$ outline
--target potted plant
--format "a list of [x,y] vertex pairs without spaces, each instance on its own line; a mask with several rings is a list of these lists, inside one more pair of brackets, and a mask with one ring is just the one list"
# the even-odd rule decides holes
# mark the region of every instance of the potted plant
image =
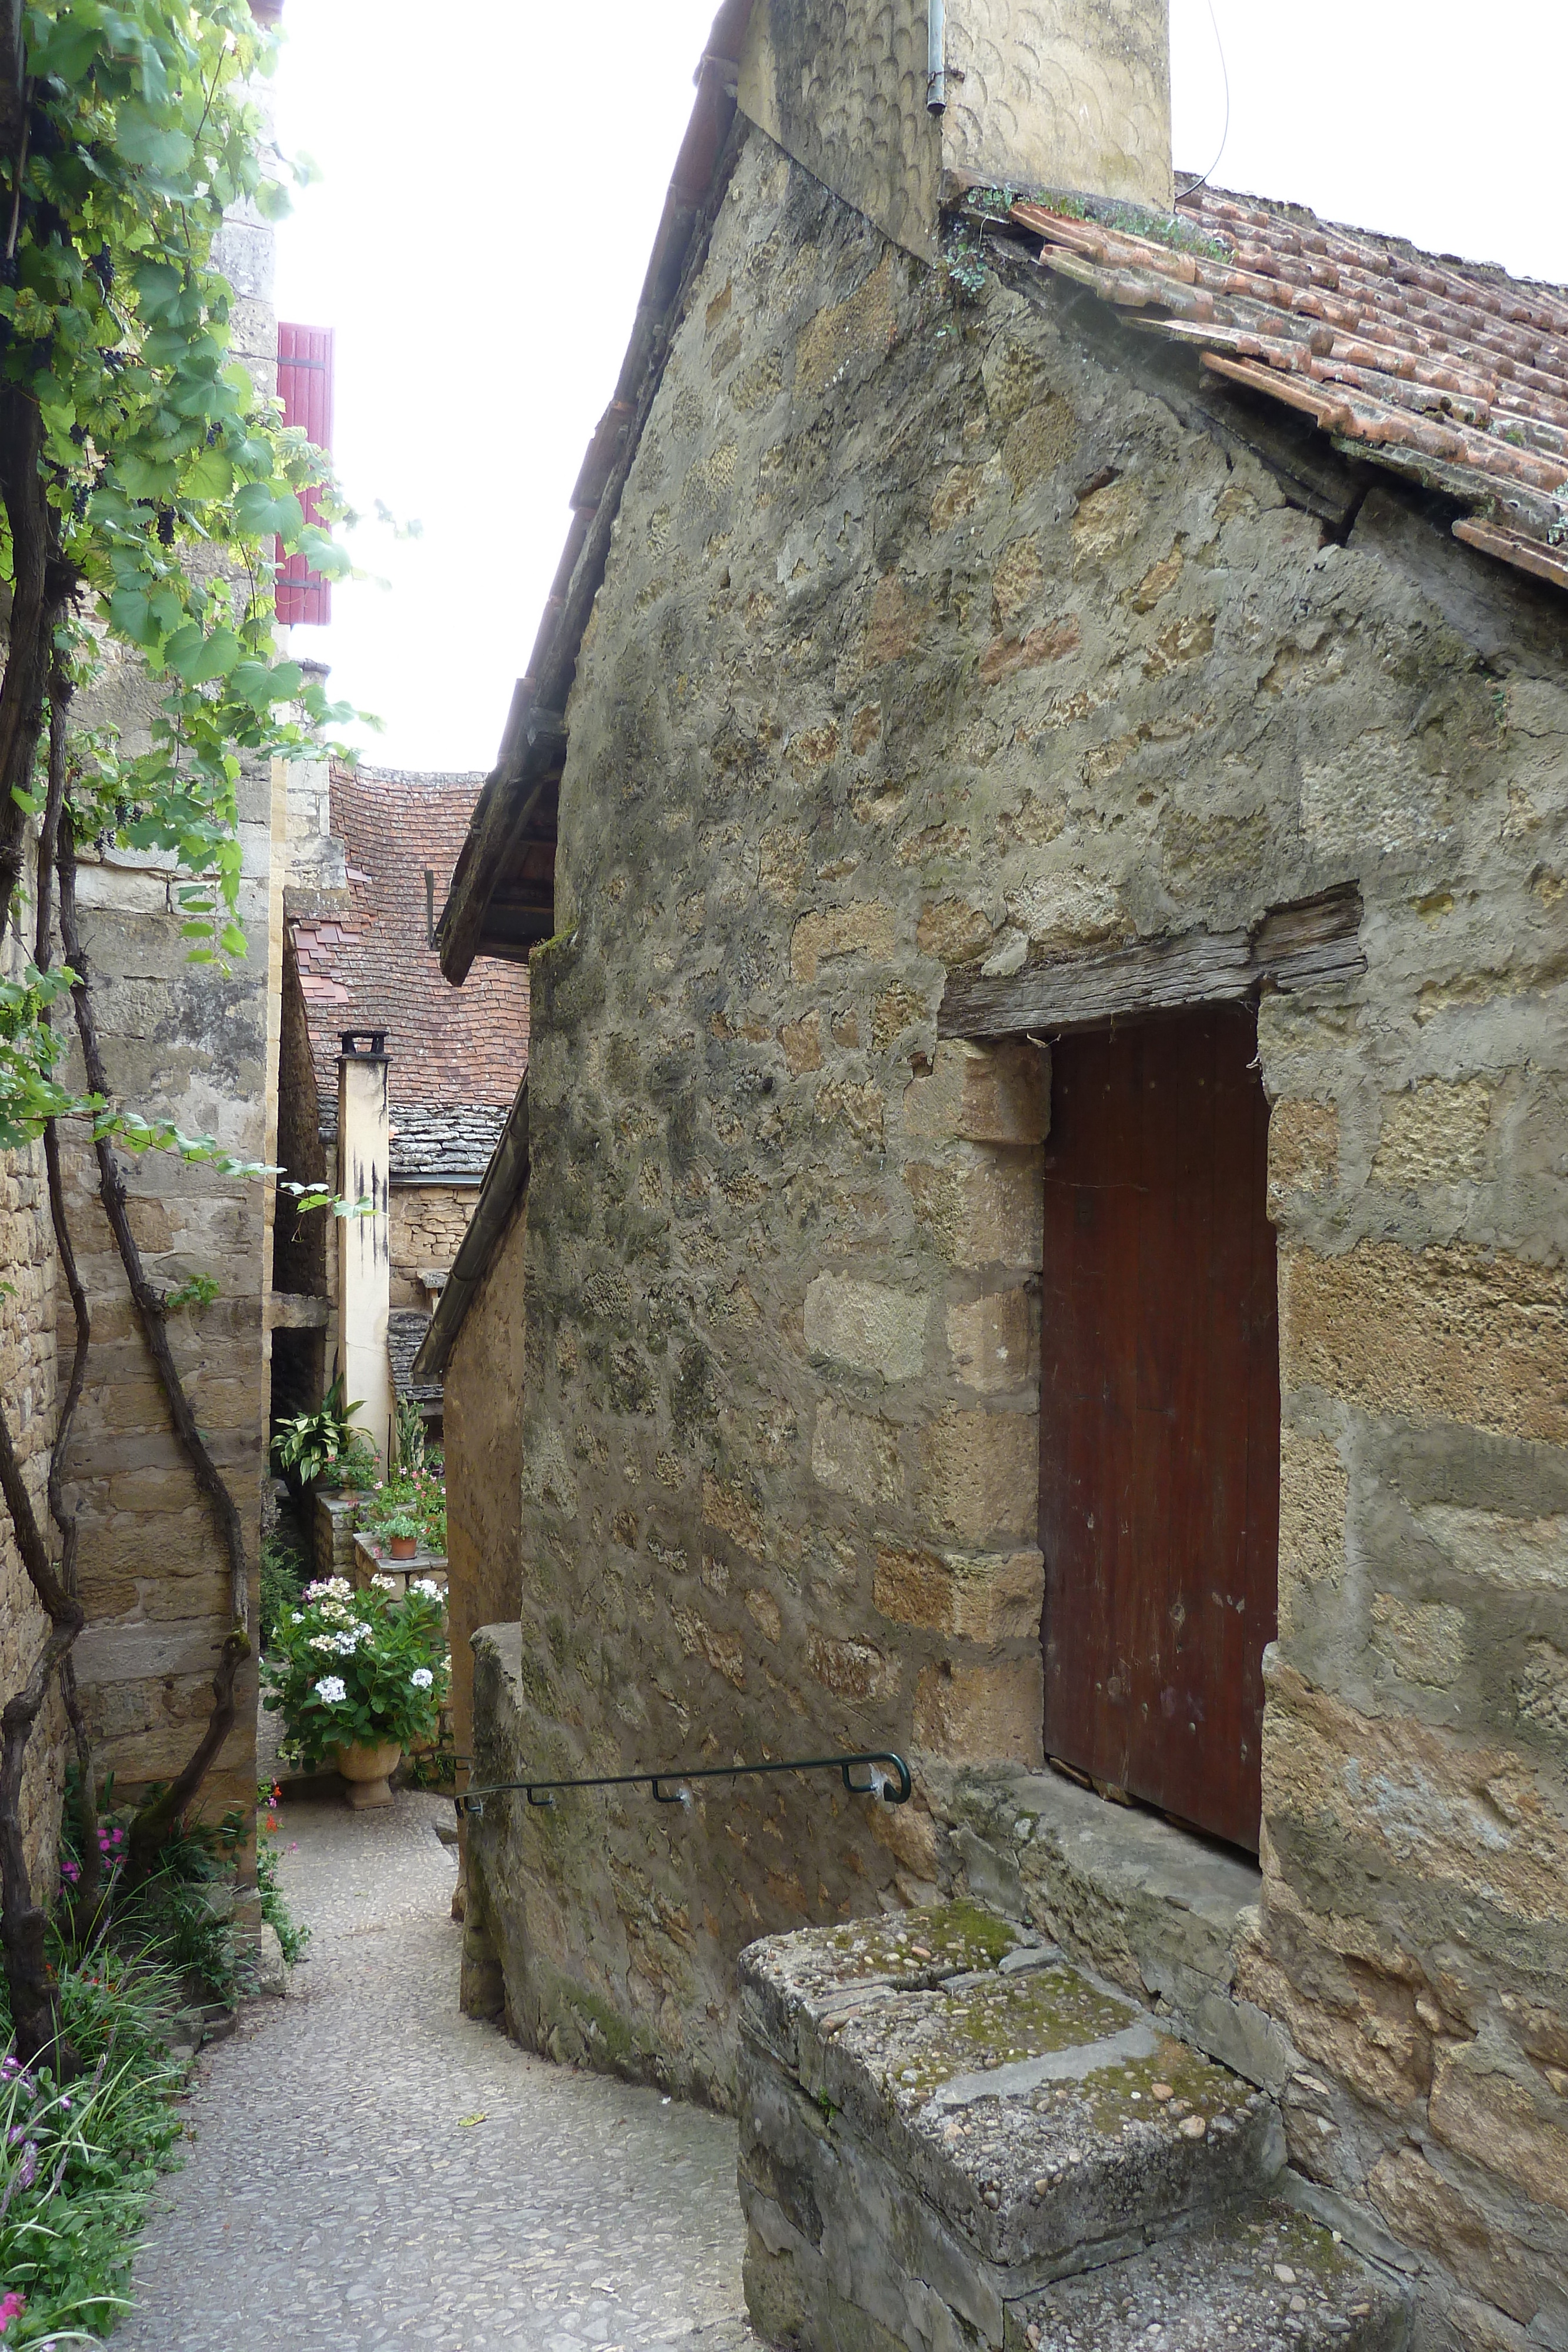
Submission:
[[411,1560],[415,1557],[418,1548],[420,1530],[419,1521],[408,1511],[401,1510],[393,1513],[381,1523],[381,1533],[387,1540],[390,1557],[396,1561]]
[[362,1484],[371,1482],[375,1474],[375,1458],[364,1437],[351,1427],[352,1415],[361,1409],[361,1400],[344,1404],[341,1375],[335,1377],[318,1409],[281,1420],[273,1438],[272,1453],[278,1468],[294,1475],[305,1489],[331,1476],[341,1476],[346,1466],[353,1473],[363,1473]]
[[352,1432],[338,1454],[332,1468],[332,1476],[340,1493],[346,1497],[351,1497],[373,1485],[378,1466],[375,1454],[362,1433]]
[[284,1612],[273,1651],[263,1662],[267,1710],[282,1713],[288,1746],[308,1770],[332,1760],[348,1784],[348,1801],[357,1809],[391,1803],[390,1777],[405,1748],[432,1738],[445,1693],[448,1672],[444,1613],[439,1591],[431,1580],[413,1580],[405,1597],[398,1598],[390,1579],[377,1579],[357,1593],[344,1578],[332,1578],[308,1585],[298,1608]]

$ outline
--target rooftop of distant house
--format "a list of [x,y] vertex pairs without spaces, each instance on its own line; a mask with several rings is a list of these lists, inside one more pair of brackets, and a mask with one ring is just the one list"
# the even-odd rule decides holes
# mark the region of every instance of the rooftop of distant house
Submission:
[[323,1132],[335,1131],[338,1058],[345,1029],[386,1031],[394,1177],[476,1176],[482,1171],[517,1090],[528,1049],[528,977],[525,967],[486,962],[461,992],[445,982],[432,940],[434,912],[441,908],[484,779],[477,773],[420,773],[335,763],[331,774],[331,831],[346,844],[349,908],[300,917],[290,924],[306,1010]]

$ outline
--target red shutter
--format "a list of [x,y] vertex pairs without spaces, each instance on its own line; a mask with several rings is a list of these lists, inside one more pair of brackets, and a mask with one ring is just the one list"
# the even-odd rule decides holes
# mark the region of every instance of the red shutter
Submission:
[[[333,331],[279,322],[277,390],[283,403],[285,425],[303,429],[312,443],[325,451],[330,451],[332,432],[333,370]],[[277,619],[281,624],[328,624],[330,619],[330,583],[308,569],[302,551],[286,556],[280,541],[277,551],[279,569],[276,588]],[[319,491],[310,488],[303,494],[302,503],[307,521],[319,520]]]

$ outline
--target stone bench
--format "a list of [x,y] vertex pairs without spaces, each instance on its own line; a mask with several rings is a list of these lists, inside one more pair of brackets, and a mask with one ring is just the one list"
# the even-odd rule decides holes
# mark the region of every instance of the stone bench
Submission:
[[1013,1925],[971,1905],[955,1904],[882,1920],[800,1932],[754,1944],[741,1958],[740,2189],[747,2226],[745,2287],[754,2324],[768,2339],[809,2352],[972,2352],[990,2345],[1036,2352],[1110,2352],[1136,2341],[1158,2348],[1353,2346],[1356,2352],[1394,2352],[1407,2326],[1404,2292],[1285,2203],[1284,2137],[1273,2098],[1167,2034],[1147,2011]]

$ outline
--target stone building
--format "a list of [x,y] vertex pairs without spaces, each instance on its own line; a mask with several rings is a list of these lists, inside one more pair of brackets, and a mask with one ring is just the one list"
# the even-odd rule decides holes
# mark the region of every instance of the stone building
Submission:
[[[290,783],[293,853],[287,899],[281,1023],[280,1160],[301,1181],[338,1174],[339,1058],[346,1032],[382,1033],[386,1039],[390,1125],[388,1341],[396,1393],[418,1392],[429,1416],[439,1419],[440,1386],[412,1381],[412,1362],[453,1264],[528,1054],[528,975],[523,970],[486,972],[477,988],[457,995],[444,983],[434,945],[434,917],[445,894],[482,779],[476,775],[408,773],[323,762],[296,768]],[[274,1346],[274,1387],[280,1410],[317,1402],[339,1353],[337,1263],[320,1218],[286,1214],[277,1288],[289,1295],[293,1328]]]
[[1164,7],[1043,13],[1006,0],[949,0],[945,115],[927,111],[925,7],[729,0],[716,25],[615,399],[589,447],[560,572],[439,928],[447,977],[528,951],[523,888],[554,846],[554,910],[533,918],[527,1192],[486,1213],[445,1375],[454,1423],[488,1415],[451,1507],[517,1547],[521,1616],[478,1635],[474,1735],[482,1780],[893,1747],[915,1769],[911,1806],[866,1806],[820,1780],[706,1785],[684,1809],[635,1795],[490,1804],[470,1840],[469,1990],[536,2044],[731,2101],[737,1953],[766,1934],[966,1895],[1055,1939],[1276,2101],[1301,2193],[1414,2282],[1422,2342],[1494,2347],[1568,2343],[1568,1402],[1563,1350],[1568,295],[1254,199],[1171,188]]

